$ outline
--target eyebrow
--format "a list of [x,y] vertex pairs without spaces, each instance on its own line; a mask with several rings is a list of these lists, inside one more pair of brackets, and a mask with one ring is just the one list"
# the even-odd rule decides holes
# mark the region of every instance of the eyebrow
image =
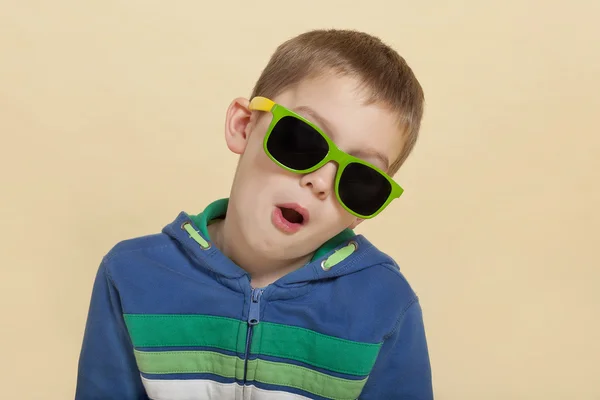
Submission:
[[389,160],[387,156],[375,150],[371,149],[365,149],[363,150],[359,150],[351,153],[357,157],[362,158],[372,157],[376,158],[382,162],[383,166],[382,170],[387,172],[388,169],[390,165]]
[[[315,120],[327,134],[333,139],[335,136],[334,132],[331,128],[331,126],[327,120],[317,112],[311,108],[307,106],[299,106],[292,109],[296,112],[303,112],[307,114]],[[376,158],[383,163],[384,169],[382,170],[387,171],[390,165],[388,157],[384,154],[373,149],[368,148],[366,149],[357,150],[352,152],[347,152],[350,154],[360,158],[372,157]]]

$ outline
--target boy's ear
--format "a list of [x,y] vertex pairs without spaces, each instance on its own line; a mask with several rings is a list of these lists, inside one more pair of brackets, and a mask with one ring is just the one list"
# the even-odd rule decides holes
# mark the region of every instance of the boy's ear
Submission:
[[250,131],[250,118],[252,113],[249,107],[249,100],[242,98],[236,98],[231,103],[227,111],[225,125],[225,137],[228,148],[235,154],[242,154],[246,147]]
[[358,225],[364,221],[363,219],[357,218],[349,227],[349,229],[355,229]]

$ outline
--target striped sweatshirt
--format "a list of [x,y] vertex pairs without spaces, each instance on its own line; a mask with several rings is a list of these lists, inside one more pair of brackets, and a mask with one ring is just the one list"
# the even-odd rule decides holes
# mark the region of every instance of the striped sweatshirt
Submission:
[[211,203],[201,214],[192,215],[182,212],[159,233],[123,241],[114,246],[103,259],[95,278],[78,366],[75,400],[114,399],[194,400],[200,399],[287,400],[308,399],[433,400],[431,370],[422,312],[418,298],[393,259],[379,250],[362,235],[346,230],[322,246],[307,264],[266,287],[252,288],[249,274],[212,245],[207,228],[210,221],[225,215],[227,198]]

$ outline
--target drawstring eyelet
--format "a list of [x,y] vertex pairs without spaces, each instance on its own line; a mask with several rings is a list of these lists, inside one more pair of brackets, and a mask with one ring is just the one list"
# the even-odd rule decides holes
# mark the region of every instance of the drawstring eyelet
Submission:
[[181,225],[181,229],[186,231],[189,235],[191,239],[198,243],[201,248],[201,249],[206,250],[210,249],[212,245],[211,246],[211,242],[206,241],[191,225],[190,223],[186,221]]
[[354,251],[358,250],[358,244],[356,241],[352,240],[345,246],[335,251],[332,255],[325,259],[321,263],[321,268],[325,271],[329,271],[332,267],[341,262],[351,255]]

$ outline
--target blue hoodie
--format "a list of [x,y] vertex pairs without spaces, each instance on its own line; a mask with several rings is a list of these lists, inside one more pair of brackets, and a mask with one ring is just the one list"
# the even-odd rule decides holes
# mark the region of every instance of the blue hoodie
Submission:
[[199,215],[181,214],[158,234],[124,241],[118,244],[104,257],[95,279],[80,357],[75,400],[104,399],[148,399],[165,400],[226,399],[281,400],[304,399],[433,400],[430,364],[421,308],[417,297],[392,258],[378,250],[364,237],[347,230],[323,245],[306,265],[263,288],[251,288],[249,275],[211,244],[207,229],[209,222],[225,215],[228,199],[222,199],[211,204]]

